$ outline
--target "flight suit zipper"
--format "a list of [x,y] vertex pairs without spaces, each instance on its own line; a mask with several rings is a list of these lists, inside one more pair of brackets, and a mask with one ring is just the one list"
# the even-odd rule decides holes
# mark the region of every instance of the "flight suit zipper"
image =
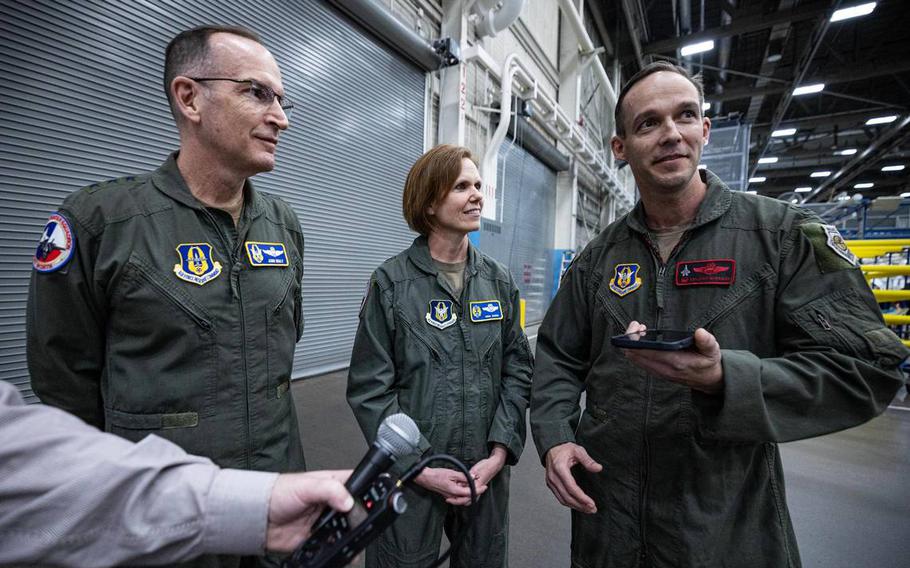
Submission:
[[[240,324],[240,337],[241,363],[243,379],[245,410],[246,436],[245,461],[246,469],[252,469],[252,446],[253,440],[249,388],[249,380],[247,368],[246,341],[245,319],[244,315],[242,293],[240,287],[237,257],[238,248],[232,248],[214,216],[207,208],[202,208],[210,223],[218,235],[223,247],[227,251],[230,267],[228,274],[232,295],[236,298]],[[238,232],[238,246],[240,242],[240,236]],[[235,275],[238,280],[235,285]]]
[[[641,549],[641,566],[647,566],[647,555],[648,545],[647,522],[648,518],[647,511],[649,486],[650,448],[648,440],[649,419],[654,378],[647,373],[645,401],[642,422],[642,451],[640,463],[641,470],[640,483],[641,488],[639,522]],[[657,312],[653,329],[660,329],[662,316],[664,308],[664,283],[667,267],[670,261],[681,249],[688,237],[690,231],[686,230],[675,245],[668,256],[667,262],[663,261],[659,249],[651,240],[648,234],[644,234],[644,239],[649,248],[656,272],[655,296],[657,307]]]

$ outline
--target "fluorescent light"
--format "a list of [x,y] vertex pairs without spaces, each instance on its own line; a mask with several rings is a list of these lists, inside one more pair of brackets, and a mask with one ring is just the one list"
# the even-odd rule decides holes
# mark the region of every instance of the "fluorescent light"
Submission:
[[746,190],[745,193],[750,194],[756,195],[757,193],[757,191],[753,190]]
[[705,112],[711,109],[711,103],[709,102],[704,102],[702,105],[702,111]]
[[704,164],[700,164],[696,167],[700,170],[704,170],[706,169],[706,165]]
[[849,148],[851,149],[846,149],[839,151],[835,153],[837,155],[848,156],[856,154],[858,150],[854,148]]
[[714,49],[715,45],[714,40],[709,40],[700,42],[683,46],[680,50],[680,54],[684,57],[712,50]]
[[763,157],[758,160],[758,164],[773,164],[778,162],[779,158],[777,157]]
[[805,193],[810,192],[814,189],[811,187],[798,187],[793,191],[800,193]]
[[894,165],[890,166],[886,166],[881,168],[881,171],[885,172],[900,171],[904,169],[906,165]]
[[902,198],[910,198],[910,192],[904,192],[906,193],[901,193],[900,196]]
[[786,128],[773,131],[771,134],[772,137],[780,137],[793,135],[797,132],[797,128]]
[[833,13],[830,19],[830,22],[836,22],[867,15],[873,12],[876,6],[877,2],[869,2],[867,3],[861,4],[837,10]]
[[825,177],[826,177],[830,176],[832,172],[830,171],[818,171],[810,173],[810,177],[816,178]]
[[865,125],[872,125],[887,124],[894,121],[899,117],[896,115],[889,115],[885,116],[873,118],[866,121]]
[[792,94],[794,96],[798,96],[820,92],[825,88],[825,84],[821,83],[813,84],[802,86],[795,88]]
[[866,189],[874,187],[874,183],[870,182],[865,182],[861,183],[858,183],[854,185],[854,189]]
[[850,199],[850,195],[849,197],[846,193],[841,193],[836,196],[836,201],[845,201]]
[[748,179],[749,184],[750,183],[761,183],[765,182],[767,178],[763,176],[759,176],[757,177],[753,177]]

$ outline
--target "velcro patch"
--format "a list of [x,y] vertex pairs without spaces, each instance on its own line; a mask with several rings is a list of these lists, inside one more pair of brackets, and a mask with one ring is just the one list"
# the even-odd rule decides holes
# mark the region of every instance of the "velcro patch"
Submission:
[[806,223],[800,226],[800,230],[812,245],[817,264],[820,272],[824,273],[857,267],[856,256],[850,251],[836,227],[819,223]]
[[675,285],[680,286],[687,286],[710,285],[728,286],[734,283],[735,279],[736,263],[734,259],[711,259],[709,260],[690,260],[677,262],[675,273]]
[[65,266],[74,254],[75,238],[73,231],[67,219],[58,213],[54,213],[50,217],[45,226],[32,261],[33,266],[36,271],[45,273],[57,271]]
[[285,267],[289,265],[285,245],[281,243],[260,242],[246,241],[245,247],[251,267]]
[[470,316],[472,322],[494,321],[503,319],[501,304],[498,300],[488,300],[486,301],[478,301],[470,302]]

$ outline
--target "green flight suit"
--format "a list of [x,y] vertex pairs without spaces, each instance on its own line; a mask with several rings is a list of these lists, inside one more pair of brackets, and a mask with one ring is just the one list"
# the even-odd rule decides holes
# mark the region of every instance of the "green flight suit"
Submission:
[[[71,260],[53,272],[32,271],[27,320],[27,351],[32,387],[42,401],[71,412],[93,425],[136,442],[152,433],[175,442],[190,453],[208,457],[221,467],[283,472],[305,469],[294,405],[289,388],[295,345],[302,333],[301,298],[303,236],[296,216],[285,202],[254,190],[250,182],[245,183],[245,207],[236,228],[227,212],[204,207],[192,196],[176,165],[176,152],[157,171],[89,186],[68,196],[58,212],[69,224],[74,240]],[[196,565],[219,565],[200,560]]]
[[[846,251],[814,216],[790,204],[729,190],[714,174],[705,172],[708,191],[691,226],[664,264],[649,236],[641,203],[592,241],[569,268],[539,331],[531,405],[532,430],[541,459],[555,445],[571,441],[582,445],[604,468],[597,474],[573,470],[582,489],[596,501],[597,514],[572,513],[572,566],[582,568],[633,567],[777,568],[801,566],[787,505],[780,456],[776,443],[815,436],[858,425],[883,411],[903,381],[898,366],[909,352],[884,324],[868,285]],[[610,342],[633,319],[655,328],[694,330],[702,326],[716,336],[721,348],[725,389],[714,397],[651,375],[630,364]],[[584,413],[578,404],[583,391],[587,395]]]
[[[383,417],[402,411],[415,420],[422,433],[419,454],[444,453],[458,458],[469,467],[488,456],[495,442],[507,447],[507,463],[478,502],[479,514],[469,529],[464,545],[451,561],[451,567],[507,567],[509,465],[517,463],[524,444],[532,359],[526,336],[520,326],[519,292],[506,268],[470,246],[468,255],[464,287],[460,297],[453,296],[448,283],[433,263],[425,237],[418,237],[410,248],[385,262],[375,271],[361,311],[348,380],[348,401],[368,441],[372,443]],[[441,497],[417,487],[407,493],[408,511],[367,550],[368,567],[423,568],[437,557],[443,528],[451,538],[464,524],[466,508],[447,505]],[[395,465],[398,475],[417,461],[416,456]],[[441,462],[430,467],[447,467]]]

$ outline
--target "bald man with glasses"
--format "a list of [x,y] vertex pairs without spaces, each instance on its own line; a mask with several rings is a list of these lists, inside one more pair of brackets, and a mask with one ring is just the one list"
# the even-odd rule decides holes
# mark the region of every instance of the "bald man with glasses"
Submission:
[[[167,45],[163,85],[180,134],[180,147],[155,171],[91,185],[68,196],[47,222],[34,255],[27,320],[29,369],[33,388],[43,402],[69,411],[92,425],[136,442],[153,433],[177,444],[190,453],[208,457],[221,467],[279,472],[304,470],[305,466],[290,385],[294,348],[302,333],[301,284],[304,241],[297,216],[284,201],[255,190],[249,178],[273,169],[280,134],[288,128],[291,108],[276,61],[254,32],[240,27],[207,26],[181,32]],[[196,561],[195,566],[236,566],[248,563],[244,558],[209,556]]]

